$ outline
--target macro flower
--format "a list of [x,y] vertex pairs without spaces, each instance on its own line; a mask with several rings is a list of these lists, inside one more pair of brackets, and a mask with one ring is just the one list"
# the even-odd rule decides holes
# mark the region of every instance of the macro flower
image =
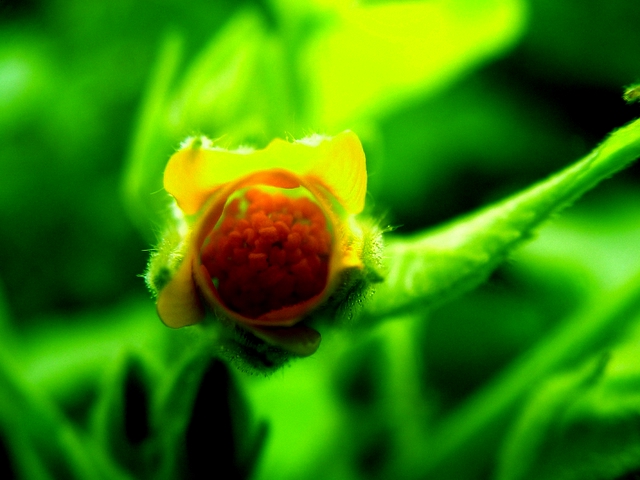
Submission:
[[320,342],[320,333],[300,321],[329,301],[348,276],[345,272],[363,270],[363,235],[354,217],[364,209],[367,177],[364,152],[357,136],[349,130],[334,137],[315,135],[292,143],[278,138],[261,150],[242,149],[230,151],[215,146],[205,137],[190,137],[170,159],[164,172],[164,188],[175,200],[178,215],[184,227],[180,234],[178,261],[169,277],[157,290],[157,308],[159,316],[166,325],[176,328],[194,324],[204,320],[208,306],[225,323],[289,353],[306,357],[316,351]]

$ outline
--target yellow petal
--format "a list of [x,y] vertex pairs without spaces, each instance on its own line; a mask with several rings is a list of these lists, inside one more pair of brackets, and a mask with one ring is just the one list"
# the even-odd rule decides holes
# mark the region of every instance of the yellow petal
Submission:
[[158,296],[157,305],[158,314],[162,321],[168,326],[174,328],[178,328],[194,324],[199,322],[204,318],[205,314],[203,307],[201,303],[193,280],[192,271],[193,260],[186,257],[171,280],[161,291]]
[[248,175],[273,170],[285,170],[309,181],[320,185],[330,192],[348,213],[358,213],[363,210],[366,191],[366,163],[362,146],[358,138],[353,132],[346,131],[334,137],[314,136],[291,143],[281,139],[274,139],[265,149],[252,151],[230,151],[209,146],[201,139],[195,139],[172,156],[165,170],[164,179],[164,187],[176,200],[180,208],[187,214],[196,214],[213,193],[229,182],[236,181]]

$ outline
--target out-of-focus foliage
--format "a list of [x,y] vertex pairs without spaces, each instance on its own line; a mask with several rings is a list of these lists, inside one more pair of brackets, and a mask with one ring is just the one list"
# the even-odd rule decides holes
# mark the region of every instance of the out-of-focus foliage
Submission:
[[[638,116],[638,106],[622,101],[623,89],[640,79],[640,11],[634,1],[472,0],[398,1],[269,0],[176,2],[33,1],[0,3],[0,430],[0,476],[26,478],[182,478],[225,471],[236,478],[305,478],[624,479],[640,472],[637,415],[640,206],[637,166],[620,173],[538,230],[547,216],[635,157],[635,124],[625,127],[596,149],[608,133]],[[315,132],[331,134],[350,127],[363,139],[368,162],[370,211],[392,227],[387,258],[406,249],[417,261],[399,261],[395,280],[380,288],[359,322],[326,331],[319,352],[266,378],[237,371],[220,362],[215,339],[207,329],[167,330],[160,322],[138,276],[144,269],[149,238],[159,229],[168,204],[161,188],[161,173],[169,156],[187,134],[204,133],[230,147],[245,143],[261,147],[275,137],[298,137]],[[468,217],[476,222],[429,234],[421,230],[504,198],[511,199]],[[584,160],[538,187],[526,188],[584,156]],[[412,240],[439,241],[427,258]],[[446,292],[437,275],[446,270],[446,279],[460,282]],[[441,256],[445,241],[460,248]],[[453,268],[456,255],[470,261]],[[533,241],[512,252],[523,237]],[[440,305],[444,292],[456,301]],[[372,321],[384,311],[387,321]]]
[[143,106],[125,177],[125,195],[135,220],[143,226],[166,209],[166,197],[149,195],[163,187],[161,182],[167,151],[177,140],[200,130],[230,146],[249,144],[261,146],[284,133],[299,138],[310,132],[333,134],[367,124],[403,104],[431,93],[476,64],[512,44],[524,23],[524,3],[514,0],[479,3],[472,2],[401,2],[359,6],[340,2],[324,5],[308,2],[274,2],[272,24],[260,10],[248,6],[232,16],[224,27],[187,66],[180,69],[182,57],[179,37],[168,37],[160,53]]

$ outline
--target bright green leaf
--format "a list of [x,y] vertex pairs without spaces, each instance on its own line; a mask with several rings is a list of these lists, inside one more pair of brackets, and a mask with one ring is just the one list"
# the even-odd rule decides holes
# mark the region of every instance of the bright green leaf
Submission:
[[[636,325],[623,342],[606,355],[599,354],[574,371],[552,377],[546,381],[528,399],[522,412],[504,440],[496,480],[559,480],[614,479],[640,469],[640,436],[637,431],[640,395],[638,388],[640,384],[640,368],[637,360],[639,355],[638,341],[640,332]],[[593,376],[593,365],[600,363],[599,374]]]
[[536,228],[545,220],[573,202],[576,198],[633,161],[640,155],[640,121],[635,121],[611,134],[603,143],[583,159],[548,179],[503,201],[436,229],[407,238],[391,238],[385,252],[388,273],[367,308],[372,315],[381,316],[393,314],[418,306],[429,306],[460,295],[483,282],[513,249],[532,236]]
[[168,209],[168,200],[162,189],[162,173],[168,159],[179,142],[188,136],[202,132],[213,138],[226,137],[222,143],[262,145],[290,130],[291,102],[289,96],[288,70],[280,39],[268,31],[264,18],[256,11],[249,9],[237,13],[183,69],[179,69],[182,58],[182,38],[175,35],[167,36],[162,46],[143,101],[123,178],[123,192],[132,217],[140,229],[150,235],[150,219],[158,219]]
[[157,467],[155,444],[149,440],[150,434],[148,412],[151,386],[156,384],[158,379],[157,371],[150,371],[159,369],[155,362],[138,354],[134,354],[125,348],[118,357],[107,366],[102,377],[102,385],[98,392],[98,398],[94,406],[92,420],[92,433],[102,450],[133,474],[137,478],[144,478],[153,476]]
[[[16,455],[17,467],[23,474],[23,479],[32,474],[40,478],[57,477],[63,476],[78,479],[109,477],[115,479],[130,478],[112,462],[102,450],[92,441],[88,441],[49,399],[44,392],[36,390],[24,382],[22,373],[16,362],[4,352],[0,350],[0,428],[8,438],[8,445],[26,450]],[[48,465],[44,468],[24,462],[33,460],[32,451]]]
[[[545,339],[514,362],[455,412],[439,427],[429,448],[430,456],[426,463],[425,478],[463,478],[468,479],[481,478],[481,474],[492,460],[496,448],[512,415],[517,412],[523,401],[553,375],[567,368],[572,368],[597,353],[605,351],[625,334],[630,325],[636,320],[640,305],[640,271],[620,287],[607,292],[586,305],[563,323]],[[580,379],[589,376],[584,372],[585,376],[571,377],[552,387],[556,392],[570,392],[580,388]],[[537,413],[538,421],[554,415],[561,405],[552,395],[544,400],[551,411]],[[467,460],[463,463],[459,462],[460,457]]]
[[[557,435],[557,430],[564,430],[563,422],[567,409],[600,379],[607,360],[606,355],[588,363],[577,371],[559,375],[545,382],[534,391],[511,431],[505,437],[501,459],[495,480],[554,479],[567,478],[563,476],[554,476],[540,475],[539,470],[554,470],[555,464],[546,466],[542,462],[537,466],[538,457],[543,456],[547,437]],[[592,469],[582,473],[594,474]],[[591,476],[579,476],[581,480]],[[563,445],[567,449],[570,445]]]
[[324,128],[342,128],[358,118],[381,114],[418,96],[434,92],[490,57],[494,57],[512,45],[522,31],[526,16],[524,3],[517,0],[494,0],[486,2],[437,0],[373,4],[369,6],[344,6],[335,9],[333,18],[325,18],[326,25],[317,31],[302,50],[299,71],[307,86],[311,125]]
[[181,466],[180,460],[185,454],[184,438],[201,380],[210,359],[206,346],[201,343],[202,338],[191,337],[193,344],[192,349],[182,354],[182,358],[176,361],[175,366],[165,374],[153,393],[150,409],[150,420],[152,429],[157,437],[158,447],[161,452],[157,466],[158,478],[170,479],[177,475]]
[[164,136],[161,122],[166,106],[167,96],[180,61],[182,50],[182,40],[173,34],[165,38],[143,99],[122,179],[122,191],[125,204],[128,208],[130,217],[141,231],[153,238],[150,232],[149,215],[155,216],[166,207],[167,202],[165,197],[151,194],[162,189],[162,172],[166,161],[171,151],[171,145],[176,139],[168,141]]
[[275,136],[284,134],[290,106],[287,89],[287,70],[280,40],[269,31],[264,18],[255,10],[242,10],[223,28],[186,68],[174,95],[165,113],[164,125],[178,140],[199,130],[211,136],[229,135],[234,142],[260,141],[266,143]]

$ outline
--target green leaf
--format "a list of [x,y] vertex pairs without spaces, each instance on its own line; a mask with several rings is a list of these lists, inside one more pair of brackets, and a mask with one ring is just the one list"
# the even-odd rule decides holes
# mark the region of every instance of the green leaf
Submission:
[[512,45],[523,30],[526,15],[524,2],[516,0],[464,1],[433,0],[428,1],[385,3],[361,6],[354,6],[348,2],[336,2],[325,16],[322,27],[313,33],[301,51],[298,65],[301,78],[305,83],[309,105],[309,122],[313,127],[340,129],[363,117],[378,116],[417,97],[435,92],[487,59],[496,56]]
[[122,194],[131,219],[141,231],[146,233],[149,239],[153,239],[150,229],[149,216],[154,217],[166,208],[167,202],[166,197],[152,194],[162,189],[162,173],[166,162],[171,152],[171,146],[177,139],[168,140],[164,137],[161,121],[165,112],[167,97],[182,55],[182,39],[175,35],[167,35],[164,39],[144,96],[138,117],[135,131],[123,171],[122,184]]
[[[22,380],[22,372],[13,359],[0,349],[0,427],[8,439],[7,443],[11,447],[20,449],[14,457],[17,463],[16,468],[23,473],[23,478],[52,478],[97,479],[104,478],[123,479],[130,478],[113,463],[97,446],[93,441],[83,437],[50,400],[44,393],[34,389]],[[31,463],[36,455],[39,460],[35,465]]]
[[140,230],[153,240],[150,231],[150,220],[157,220],[168,211],[168,197],[163,190],[162,173],[168,159],[179,142],[188,136],[203,132],[212,138],[225,137],[222,143],[236,146],[249,143],[255,146],[266,145],[270,140],[291,130],[291,104],[289,89],[287,60],[280,39],[269,31],[262,15],[254,9],[243,9],[230,19],[221,31],[216,33],[202,50],[181,69],[183,39],[175,34],[166,36],[146,90],[123,176],[123,193],[132,218]]
[[436,229],[405,238],[391,238],[385,251],[387,273],[385,282],[379,285],[367,309],[372,316],[383,316],[397,314],[409,309],[437,304],[460,295],[482,283],[513,249],[532,237],[537,227],[548,218],[569,205],[578,197],[640,156],[640,119],[614,132],[599,146],[583,159],[548,179],[496,204]]
[[12,469],[11,473],[15,475],[10,478],[18,477],[16,472],[20,471],[23,478],[37,480],[53,480],[54,476],[47,468],[45,464],[45,458],[41,458],[33,443],[31,442],[27,433],[23,431],[17,430],[8,435],[6,446],[12,454]]
[[[201,379],[196,400],[191,411],[190,419],[185,438],[185,444],[187,448],[187,471],[192,474],[209,470],[213,473],[220,472],[229,478],[249,478],[255,466],[266,438],[267,430],[265,422],[255,425],[243,392],[239,388],[236,380],[229,366],[219,359],[214,359],[208,366],[204,375]],[[215,445],[215,449],[210,448]]]
[[63,319],[52,315],[36,329],[29,331],[18,345],[15,355],[19,355],[23,378],[30,386],[48,395],[59,404],[71,403],[79,391],[89,388],[100,388],[106,366],[118,361],[122,351],[144,352],[145,357],[155,357],[164,362],[171,360],[168,350],[177,335],[162,324],[146,299],[139,301],[123,302],[108,310],[83,313],[76,316],[64,316],[67,325],[63,327]]
[[156,445],[150,440],[149,417],[149,403],[151,392],[151,386],[157,384],[160,368],[154,361],[139,354],[135,354],[124,347],[120,355],[108,365],[102,377],[102,383],[97,402],[94,407],[92,422],[92,435],[102,450],[133,474],[137,478],[149,478],[153,476],[157,467],[157,454]]
[[193,345],[191,350],[181,356],[171,370],[167,371],[153,393],[150,414],[151,427],[158,443],[158,448],[162,452],[158,459],[157,472],[157,478],[175,478],[183,466],[181,462],[186,454],[184,442],[185,434],[202,377],[210,360],[210,348],[201,342],[202,337],[192,337]]
[[[640,271],[621,287],[605,292],[564,322],[544,340],[524,354],[444,421],[434,434],[432,443],[427,446],[430,456],[425,466],[424,478],[482,478],[481,474],[493,459],[494,452],[519,405],[551,376],[567,368],[572,368],[599,352],[603,352],[627,333],[628,326],[637,320],[637,314],[640,308]],[[581,379],[587,379],[588,372],[561,381],[551,389],[560,392],[573,392],[581,389]],[[559,405],[554,399],[545,400],[551,412],[539,414],[539,420],[558,411]],[[465,458],[465,463],[460,463],[459,458]]]
[[153,394],[151,414],[151,427],[159,448],[156,478],[172,479],[184,476],[186,471],[195,474],[206,467],[213,476],[222,472],[233,477],[232,471],[240,478],[247,477],[255,465],[266,436],[266,427],[264,423],[255,426],[244,396],[227,365],[211,353],[220,349],[215,344],[210,332],[196,327],[184,337],[192,346],[163,378]]
[[[504,437],[501,459],[496,475],[496,480],[553,479],[567,478],[562,476],[540,474],[540,470],[557,470],[557,465],[552,463],[545,467],[545,463],[540,461],[539,457],[544,456],[545,442],[551,436],[551,442],[556,441],[559,432],[566,428],[564,421],[568,409],[595,384],[599,381],[608,359],[606,355],[592,361],[588,362],[581,369],[558,375],[538,386],[529,398],[523,411],[508,434]],[[591,478],[594,471],[584,470],[585,458],[582,458],[582,465],[573,472],[583,471],[576,479]],[[563,448],[571,448],[569,444],[564,444]],[[588,452],[582,451],[582,456]],[[583,476],[586,472],[591,475]]]
[[[497,480],[565,480],[604,479],[611,480],[640,469],[640,436],[638,432],[640,369],[638,362],[640,332],[637,315],[631,317],[636,323],[632,331],[626,333],[627,339],[606,355],[597,355],[573,371],[555,376],[546,381],[529,397],[521,414],[504,439],[497,471]],[[594,376],[589,372],[598,361],[600,363],[599,374]]]
[[165,114],[164,125],[178,140],[197,131],[205,132],[212,137],[229,135],[234,143],[248,141],[267,144],[273,136],[284,135],[290,111],[290,100],[287,90],[288,85],[286,61],[280,39],[269,31],[265,18],[257,10],[243,9],[233,17],[185,69]]

